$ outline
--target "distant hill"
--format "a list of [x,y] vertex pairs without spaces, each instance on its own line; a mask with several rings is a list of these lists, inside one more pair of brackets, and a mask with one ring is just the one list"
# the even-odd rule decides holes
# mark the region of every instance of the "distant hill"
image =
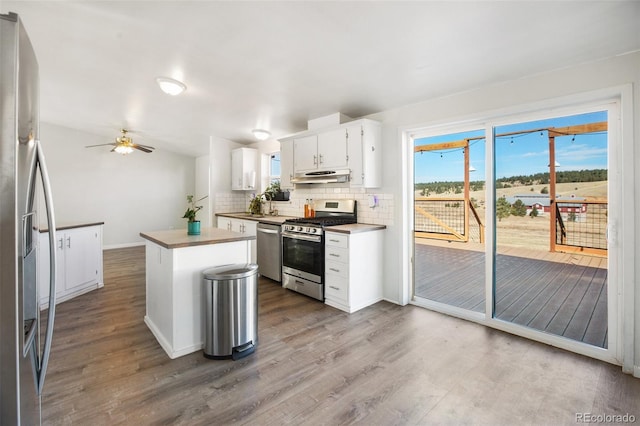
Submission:
[[[558,171],[556,174],[556,183],[565,183],[596,182],[607,181],[607,169],[594,169],[592,170],[568,171]],[[458,194],[463,192],[464,182],[460,181],[437,181],[439,182],[415,183],[415,189],[425,195],[451,193]],[[504,188],[545,184],[549,184],[549,172],[530,175],[497,178],[497,189]],[[485,185],[485,181],[470,181],[470,191],[479,191],[484,189]]]

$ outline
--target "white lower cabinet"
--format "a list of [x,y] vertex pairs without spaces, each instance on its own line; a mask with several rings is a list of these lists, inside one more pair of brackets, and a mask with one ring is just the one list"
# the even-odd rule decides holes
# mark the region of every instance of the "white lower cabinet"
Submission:
[[[56,304],[72,298],[103,286],[102,224],[95,225],[72,227],[56,230]],[[38,256],[39,268],[38,279],[40,303],[41,308],[48,308],[50,279],[49,270],[49,232],[42,232],[39,237]]]
[[331,232],[326,232],[325,237],[325,303],[340,310],[351,313],[382,300],[382,266],[383,230],[370,231],[350,234]]
[[[219,216],[217,219],[217,228],[226,229],[230,231],[246,234],[253,236],[257,236],[257,222],[252,220],[244,220]],[[251,250],[251,263],[257,263],[257,249],[256,240],[250,240]]]

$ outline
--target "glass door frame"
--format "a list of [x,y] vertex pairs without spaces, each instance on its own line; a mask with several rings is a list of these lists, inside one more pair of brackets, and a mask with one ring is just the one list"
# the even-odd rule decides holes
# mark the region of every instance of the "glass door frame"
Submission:
[[[615,364],[623,364],[623,369],[628,370],[633,364],[633,301],[626,300],[621,294],[628,296],[634,292],[633,269],[626,262],[633,262],[633,212],[634,198],[627,195],[623,198],[622,194],[632,194],[634,182],[625,182],[623,170],[633,170],[633,133],[631,115],[631,87],[625,86],[551,101],[540,104],[519,107],[511,113],[491,114],[449,124],[406,128],[400,129],[403,146],[403,160],[406,178],[403,193],[403,206],[406,214],[403,227],[405,247],[403,251],[408,267],[403,273],[405,280],[401,295],[405,302],[475,322],[527,338]],[[608,190],[609,204],[615,206],[609,219],[608,266],[608,348],[600,348],[494,318],[494,294],[496,242],[494,132],[495,127],[516,123],[539,120],[603,110],[607,110],[608,130]],[[420,298],[414,297],[414,286],[413,187],[414,183],[413,150],[414,140],[429,136],[483,129],[486,135],[485,154],[486,209],[485,252],[485,313],[473,312]],[[623,126],[625,113],[628,125]]]

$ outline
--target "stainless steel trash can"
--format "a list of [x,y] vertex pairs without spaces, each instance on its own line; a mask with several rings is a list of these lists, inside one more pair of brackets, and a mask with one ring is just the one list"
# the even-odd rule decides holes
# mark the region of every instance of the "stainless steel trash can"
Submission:
[[206,304],[205,309],[205,333],[204,356],[213,359],[222,359],[231,358],[235,360],[253,353],[257,344],[257,296],[258,264],[231,264],[208,269],[203,272],[203,280]]

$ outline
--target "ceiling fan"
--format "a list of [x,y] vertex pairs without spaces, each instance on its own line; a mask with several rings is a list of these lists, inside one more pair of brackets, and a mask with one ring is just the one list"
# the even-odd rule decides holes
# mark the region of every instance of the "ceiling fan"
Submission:
[[86,146],[86,148],[96,147],[101,146],[113,146],[110,152],[116,152],[125,155],[131,153],[135,149],[142,151],[146,153],[151,153],[155,148],[151,146],[138,144],[133,143],[132,137],[127,136],[128,130],[122,128],[120,131],[122,135],[116,138],[114,143],[110,143],[94,145]]

